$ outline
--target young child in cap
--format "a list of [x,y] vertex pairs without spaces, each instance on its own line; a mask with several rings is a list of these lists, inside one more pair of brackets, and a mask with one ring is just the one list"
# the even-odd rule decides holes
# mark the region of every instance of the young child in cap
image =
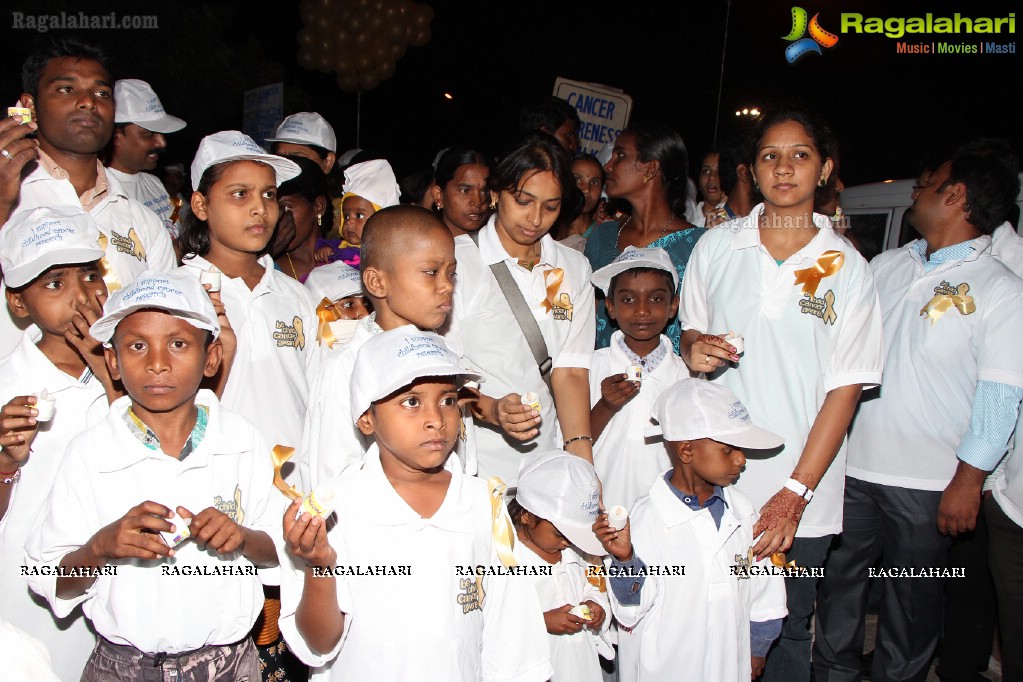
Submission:
[[[0,363],[0,492],[0,603],[6,620],[42,641],[48,648],[60,678],[77,680],[96,641],[79,609],[56,621],[49,609],[34,600],[21,569],[25,541],[50,492],[55,474],[72,437],[106,415],[108,401],[119,395],[105,366],[101,344],[90,336],[87,328],[100,317],[107,292],[98,263],[105,253],[99,246],[100,231],[86,211],[76,206],[57,206],[18,213],[0,231],[0,264],[6,284],[6,305],[14,317],[32,322],[13,352]],[[49,394],[48,401],[37,397]]]
[[[780,632],[782,618],[786,615],[784,573],[768,557],[756,562],[752,529],[759,516],[747,497],[732,486],[745,465],[744,449],[768,450],[782,446],[782,438],[754,425],[742,403],[725,386],[687,377],[669,388],[657,400],[653,415],[660,425],[650,429],[651,436],[661,432],[673,466],[653,483],[648,494],[636,502],[622,531],[611,527],[607,514],[602,514],[592,528],[611,557],[607,561],[612,596],[611,609],[619,624],[619,677],[623,682],[675,680],[684,669],[686,679],[747,682],[762,672],[767,651]],[[672,570],[684,565],[684,575],[672,575]]]
[[539,605],[529,581],[494,573],[501,568],[500,556],[511,566],[512,527],[500,498],[501,490],[448,464],[462,423],[458,389],[479,375],[466,371],[441,337],[409,325],[374,335],[360,349],[351,383],[351,419],[374,443],[361,466],[349,468],[333,481],[336,521],[328,531],[326,519],[303,513],[297,520],[298,501],[283,516],[286,553],[282,553],[282,627],[290,647],[306,664],[324,667],[326,680],[432,680],[450,682],[485,680],[548,680],[552,673]]
[[319,322],[317,339],[321,346],[330,349],[338,348],[349,341],[353,335],[357,321],[370,314],[372,309],[363,292],[360,272],[343,262],[337,262],[316,268],[310,272],[304,284],[317,304],[316,311]]
[[616,504],[629,508],[640,497],[646,493],[657,476],[672,465],[661,442],[648,442],[643,432],[654,404],[663,391],[690,374],[683,360],[674,352],[671,340],[663,332],[678,310],[678,274],[667,252],[660,248],[637,248],[629,246],[608,265],[592,273],[591,283],[605,293],[604,302],[609,318],[615,321],[620,329],[613,333],[609,346],[595,351],[590,371],[591,431],[594,440],[594,467],[602,484],[603,499],[608,506]]
[[74,438],[56,475],[52,490],[26,545],[30,587],[46,599],[59,617],[81,604],[101,638],[82,675],[82,681],[151,679],[146,669],[181,672],[196,669],[207,671],[209,680],[259,679],[259,659],[248,635],[264,603],[257,567],[277,565],[274,544],[264,528],[273,531],[282,505],[273,490],[269,449],[250,422],[222,408],[213,391],[199,389],[202,379],[216,373],[221,357],[217,314],[203,286],[188,274],[147,272],[108,299],[103,316],[90,327],[93,336],[106,344],[105,356],[112,376],[123,384],[128,395],[115,401],[103,421]]
[[589,681],[599,682],[603,678],[597,655],[614,659],[614,650],[606,637],[610,623],[608,598],[595,584],[588,581],[589,562],[581,555],[602,556],[606,554],[591,528],[599,513],[600,488],[593,466],[576,456],[559,450],[529,454],[523,461],[518,480],[516,496],[507,506],[518,536],[512,553],[520,566],[541,566],[549,569],[551,573],[535,576],[533,580],[544,616],[554,671],[552,682]]
[[[424,331],[436,329],[444,325],[451,310],[456,265],[453,238],[438,217],[425,209],[413,206],[398,206],[384,209],[374,214],[368,222],[364,235],[362,280],[364,293],[372,303],[373,313],[357,322],[352,338],[337,351],[325,354],[322,368],[312,387],[301,452],[303,485],[310,489],[320,481],[329,480],[350,464],[360,462],[372,442],[350,423],[339,422],[337,416],[350,410],[346,388],[351,381],[360,347],[375,334],[410,324]],[[476,474],[475,437],[471,416],[467,416],[456,446],[457,458],[468,474]],[[376,371],[388,371],[383,366]]]
[[341,199],[341,219],[340,230],[341,240],[333,254],[321,247],[317,250],[316,259],[321,262],[342,261],[356,268],[360,267],[362,236],[366,222],[370,216],[384,208],[400,204],[400,189],[392,168],[386,160],[376,159],[355,164],[345,169],[343,191]]

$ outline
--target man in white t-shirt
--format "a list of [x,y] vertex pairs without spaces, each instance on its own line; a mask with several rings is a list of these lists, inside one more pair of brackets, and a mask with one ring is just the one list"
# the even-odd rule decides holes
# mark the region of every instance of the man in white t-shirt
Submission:
[[884,588],[872,673],[874,681],[920,679],[926,674],[941,632],[944,586],[951,538],[974,529],[985,475],[1000,461],[1017,419],[1023,388],[1023,355],[1014,351],[1023,333],[1023,282],[993,256],[990,233],[1008,217],[1019,189],[1018,174],[998,157],[965,148],[936,169],[915,192],[909,220],[924,238],[878,256],[872,264],[883,316],[886,374],[878,397],[864,400],[851,430],[847,463],[843,534],[830,554],[819,592],[813,661],[817,681],[859,680],[865,603],[871,569],[880,564]]
[[167,114],[159,98],[147,82],[135,79],[120,79],[114,85],[115,114],[111,156],[107,171],[121,183],[128,195],[157,214],[172,237],[177,238],[182,224],[173,220],[174,208],[167,192],[159,178],[147,172],[155,169],[161,152],[166,148],[165,134],[176,132],[187,126],[184,120]]

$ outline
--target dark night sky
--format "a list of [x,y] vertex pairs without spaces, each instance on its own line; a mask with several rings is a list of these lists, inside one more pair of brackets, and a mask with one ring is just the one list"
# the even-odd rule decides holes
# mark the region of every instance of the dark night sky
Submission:
[[[634,98],[633,118],[663,122],[680,130],[695,155],[707,149],[712,142],[726,8],[725,0],[694,2],[564,2],[560,0],[500,2],[435,1],[431,43],[410,49],[397,65],[397,75],[362,96],[362,146],[392,157],[399,174],[429,163],[437,149],[464,141],[494,151],[514,132],[519,104],[550,92],[557,76],[618,86]],[[792,96],[804,97],[831,121],[843,146],[843,174],[848,184],[915,175],[921,161],[976,135],[1005,136],[1020,150],[1023,132],[1005,97],[1020,88],[1020,55],[898,55],[895,40],[880,36],[842,34],[837,46],[789,66],[783,57],[792,6],[798,1],[732,0],[722,102],[722,131],[735,123],[734,109]],[[337,88],[335,77],[301,69],[295,61],[297,32],[302,27],[297,0],[280,0],[271,11],[247,3],[166,1],[146,3],[113,0],[89,3],[86,13],[157,14],[160,28],[154,31],[81,30],[80,37],[103,44],[114,57],[115,77],[140,77],[153,83],[168,111],[189,121],[189,128],[171,137],[168,156],[189,162],[199,138],[215,130],[240,127],[243,90],[283,79],[286,111],[319,110],[335,125],[341,150],[354,145],[356,97]],[[883,17],[924,15],[1004,16],[1017,6],[1007,0],[977,3],[930,0],[801,2],[811,15],[819,10],[821,26],[838,33],[841,11]],[[25,4],[0,11],[0,87],[12,104],[20,89],[20,65],[39,33],[13,29],[13,10],[33,14],[83,11],[82,2],[35,2],[30,10]],[[992,38],[1014,43],[1016,34]],[[958,40],[976,44],[982,39],[960,36]]]

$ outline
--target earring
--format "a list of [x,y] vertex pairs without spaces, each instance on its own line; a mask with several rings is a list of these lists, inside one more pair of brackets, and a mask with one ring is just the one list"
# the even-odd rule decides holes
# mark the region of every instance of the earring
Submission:
[[645,184],[649,182],[651,178],[648,176],[644,176],[643,181],[644,185]]
[[318,213],[317,214],[317,224],[318,226],[322,226],[322,214]]
[[443,206],[441,202],[435,202],[435,208],[437,211],[441,211],[443,208]]
[[819,188],[823,188],[827,185],[826,179],[822,177],[819,181],[818,186]]

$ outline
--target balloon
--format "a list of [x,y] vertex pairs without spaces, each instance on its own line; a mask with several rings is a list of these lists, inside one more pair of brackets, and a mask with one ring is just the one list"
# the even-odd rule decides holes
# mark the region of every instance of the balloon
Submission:
[[333,37],[328,38],[326,37],[320,37],[314,44],[312,47],[314,51],[326,54],[330,54],[334,50]]
[[339,76],[337,82],[340,89],[345,92],[356,92],[360,86],[357,77]]
[[411,42],[411,45],[419,47],[426,45],[429,41],[431,37],[431,32],[429,28],[426,28],[419,31],[416,35]]
[[316,15],[310,27],[314,32],[320,35],[327,35],[332,27],[332,18],[330,14],[321,12]]
[[352,41],[352,49],[359,51],[366,51],[370,43],[371,35],[365,32],[355,35]]
[[373,69],[374,65],[370,56],[365,53],[360,53],[355,56],[354,62],[356,71],[360,74],[364,74],[369,72]]
[[383,27],[383,17],[378,13],[372,10],[371,13],[367,20],[367,29],[369,32],[376,33]]
[[405,29],[403,24],[401,24],[396,16],[386,28],[388,38],[391,43],[396,44],[404,42],[405,38]]
[[392,21],[397,14],[397,8],[393,4],[389,4],[382,8],[382,11],[386,26],[389,26]]
[[349,47],[352,37],[350,33],[343,28],[339,28],[334,35],[334,40],[333,49],[336,51],[341,50],[345,50]]
[[315,67],[316,62],[313,54],[305,50],[299,50],[297,57],[298,64],[303,68],[313,70]]
[[299,6],[299,12],[303,23],[308,26],[313,23],[316,15],[315,3],[311,0],[302,0]]
[[414,14],[413,15],[413,19],[415,27],[420,30],[429,27],[432,16],[432,8],[426,5],[419,5]]
[[391,60],[396,61],[402,58],[407,50],[407,46],[403,44],[392,44],[390,48],[392,53],[390,54]]
[[313,33],[308,28],[303,28],[298,31],[297,37],[297,41],[300,47],[305,48],[311,48],[316,39]]
[[379,84],[379,76],[374,72],[364,73],[359,75],[359,86],[364,91],[371,90]]
[[334,54],[334,70],[340,75],[343,73],[355,73],[355,63],[350,51],[342,51]]
[[362,34],[365,28],[365,23],[363,18],[358,12],[354,12],[348,17],[347,27],[350,33],[357,36]]
[[381,81],[387,80],[393,76],[396,69],[396,65],[394,61],[387,60],[385,61],[378,62],[376,71]]
[[399,15],[404,16],[408,14],[412,11],[413,7],[412,3],[406,0],[396,0],[397,11]]
[[384,62],[390,60],[391,51],[390,46],[386,44],[374,44],[371,49],[370,52],[373,58],[378,66]]

